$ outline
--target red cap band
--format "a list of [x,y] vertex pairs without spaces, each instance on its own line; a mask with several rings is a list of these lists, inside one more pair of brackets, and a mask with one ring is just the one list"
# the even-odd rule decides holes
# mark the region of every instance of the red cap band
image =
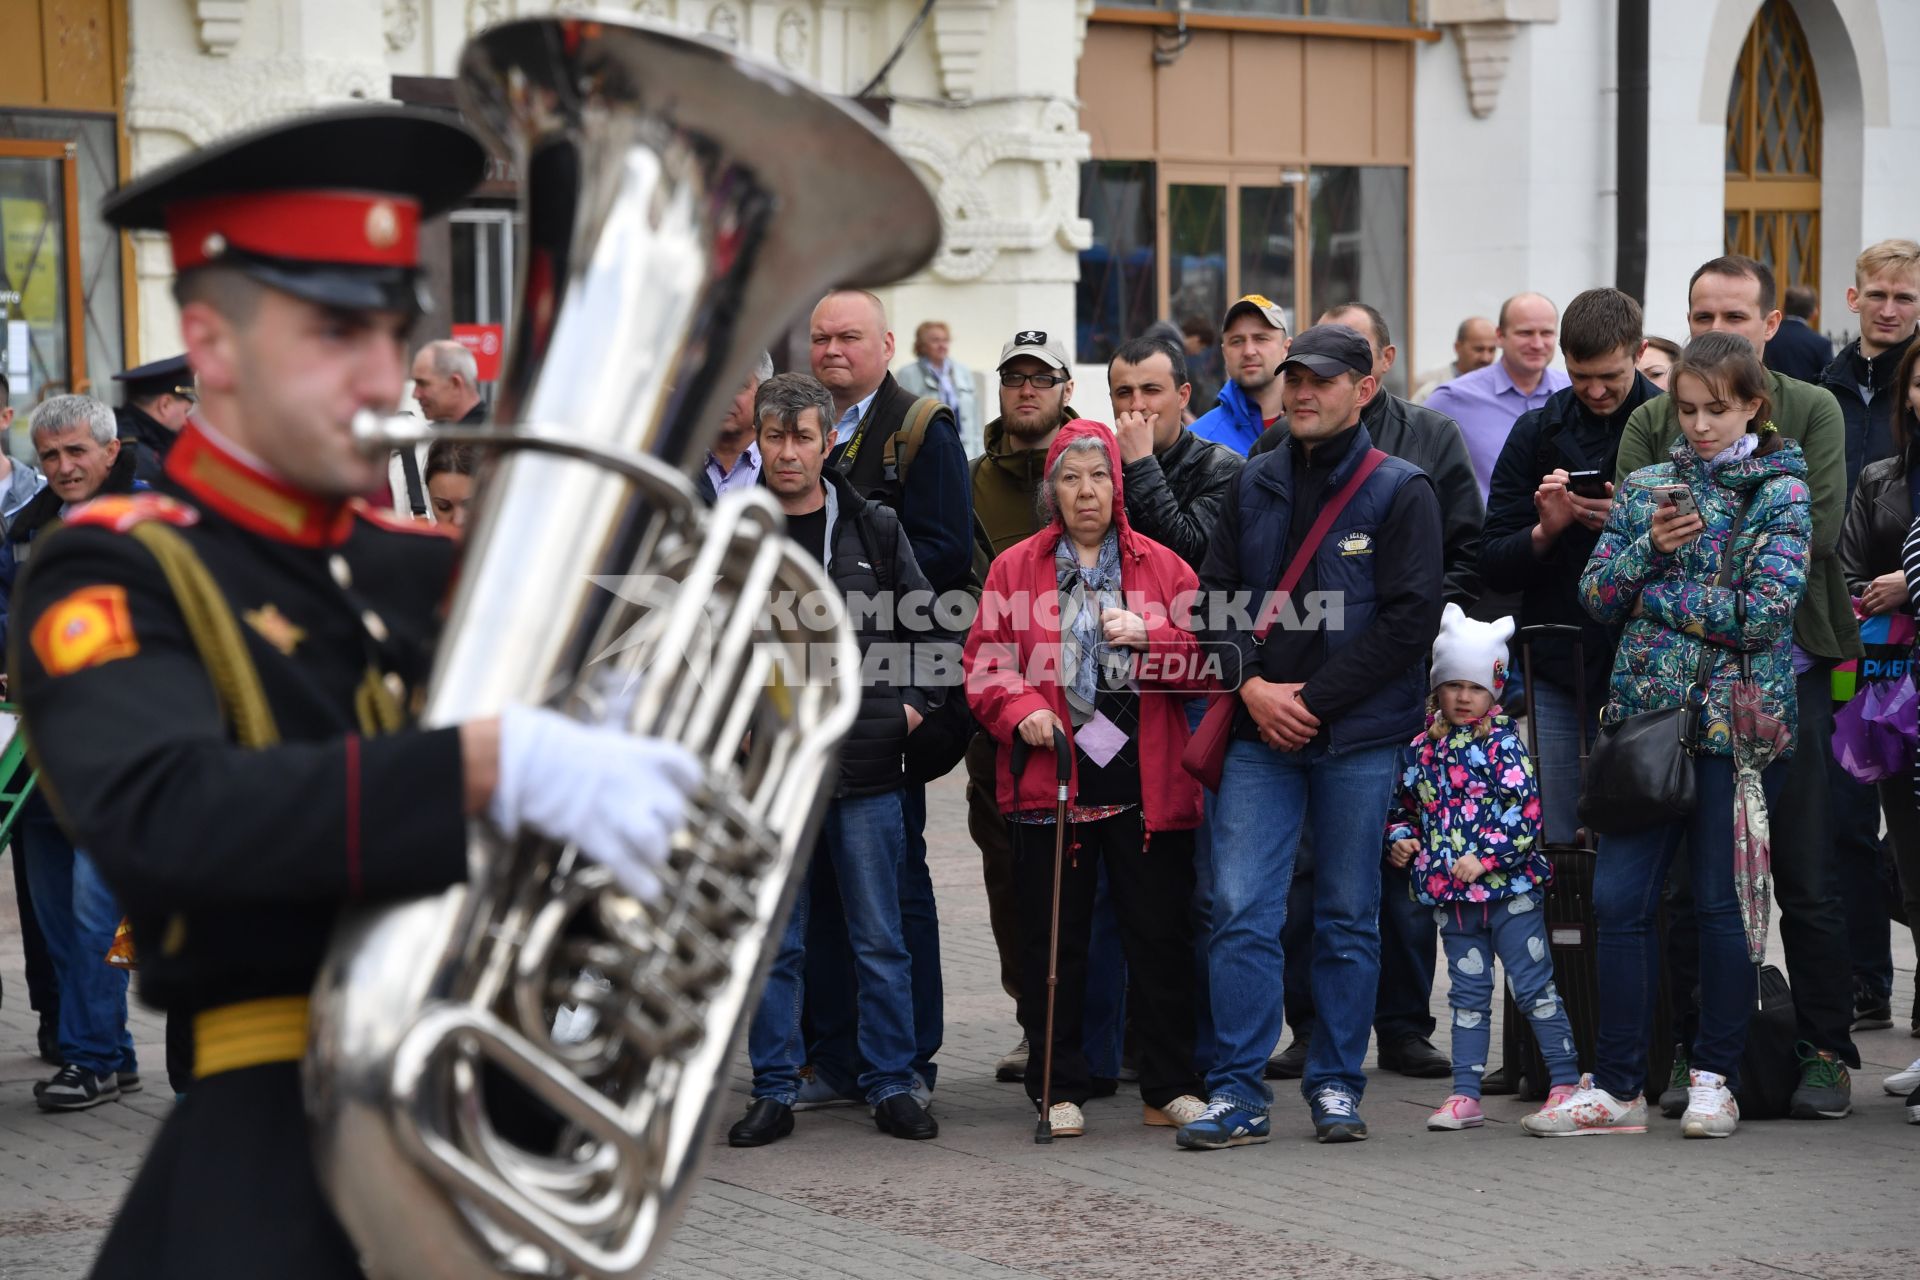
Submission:
[[216,262],[229,248],[264,257],[304,263],[412,268],[418,265],[419,206],[413,199],[391,195],[329,191],[277,191],[219,196],[181,202],[168,209],[166,217],[176,272]]

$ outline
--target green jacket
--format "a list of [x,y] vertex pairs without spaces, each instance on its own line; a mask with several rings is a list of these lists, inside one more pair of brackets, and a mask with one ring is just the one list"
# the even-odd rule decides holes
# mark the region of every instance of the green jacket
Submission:
[[[1832,662],[1863,656],[1857,622],[1838,561],[1837,548],[1846,506],[1845,422],[1834,396],[1827,389],[1768,371],[1773,420],[1783,436],[1801,443],[1812,495],[1812,541],[1806,593],[1794,617],[1794,640],[1803,650]],[[1621,488],[1634,471],[1667,461],[1670,448],[1681,435],[1670,397],[1662,394],[1634,411],[1624,428],[1620,444],[1615,482]]]
[[[1043,525],[1038,506],[1039,490],[1044,476],[1048,448],[1009,449],[1003,420],[997,417],[983,429],[985,452],[970,463],[974,512],[990,541],[995,558],[1016,543],[1036,533]],[[1068,406],[1063,421],[1070,421],[1076,416]]]

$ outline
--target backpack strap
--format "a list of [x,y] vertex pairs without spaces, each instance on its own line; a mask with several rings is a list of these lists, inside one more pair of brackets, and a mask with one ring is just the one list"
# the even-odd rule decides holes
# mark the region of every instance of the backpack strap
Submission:
[[904,484],[905,476],[924,443],[926,435],[935,417],[943,411],[951,417],[951,410],[936,397],[920,397],[913,402],[898,429],[888,436],[883,446],[883,470]]
[[420,520],[428,517],[428,509],[418,460],[414,447],[406,446],[398,450],[409,506],[415,519]]

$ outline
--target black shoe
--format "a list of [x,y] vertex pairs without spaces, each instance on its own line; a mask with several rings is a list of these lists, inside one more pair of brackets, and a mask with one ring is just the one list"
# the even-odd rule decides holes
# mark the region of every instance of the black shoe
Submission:
[[1893,1024],[1891,1015],[1890,996],[1869,990],[1864,984],[1856,980],[1853,995],[1854,1014],[1850,1030],[1857,1031],[1891,1028]]
[[1426,1037],[1416,1034],[1409,1034],[1379,1048],[1378,1063],[1381,1069],[1395,1071],[1404,1076],[1415,1078],[1438,1078],[1451,1075],[1452,1065],[1448,1056],[1440,1052]]
[[728,1143],[730,1147],[745,1148],[765,1146],[792,1133],[794,1126],[792,1108],[767,1097],[752,1101],[744,1118],[733,1125],[728,1132]]
[[1483,1096],[1504,1096],[1517,1094],[1523,1075],[1513,1063],[1508,1063],[1483,1075],[1481,1090]]
[[907,1093],[900,1093],[885,1099],[875,1110],[874,1118],[879,1129],[896,1137],[911,1140],[925,1140],[938,1137],[938,1123]]
[[1800,1042],[1795,1046],[1800,1063],[1800,1082],[1791,1095],[1790,1116],[1799,1119],[1835,1119],[1847,1117],[1851,1110],[1850,1075],[1844,1063],[1830,1051],[1815,1050],[1808,1042]]
[[69,1063],[35,1091],[36,1104],[44,1111],[57,1111],[86,1109],[117,1098],[119,1094],[117,1076],[111,1072],[98,1076],[86,1069]]
[[38,1057],[49,1066],[60,1067],[65,1065],[64,1057],[59,1046],[56,1017],[42,1015],[39,1024],[37,1039]]
[[1265,1079],[1298,1079],[1303,1076],[1310,1045],[1311,1035],[1308,1031],[1296,1030],[1295,1037],[1282,1052],[1270,1058],[1264,1072]]

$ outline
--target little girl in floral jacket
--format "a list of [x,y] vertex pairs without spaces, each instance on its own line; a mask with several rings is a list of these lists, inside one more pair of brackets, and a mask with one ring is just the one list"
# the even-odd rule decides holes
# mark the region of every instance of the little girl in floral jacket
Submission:
[[1570,1096],[1580,1077],[1569,1023],[1554,985],[1542,897],[1552,871],[1541,851],[1541,808],[1533,764],[1522,741],[1495,701],[1504,683],[1506,646],[1515,629],[1511,618],[1485,624],[1468,619],[1458,605],[1448,604],[1433,650],[1429,727],[1409,748],[1386,830],[1389,862],[1398,867],[1412,863],[1411,888],[1418,901],[1433,906],[1449,968],[1454,1091],[1427,1121],[1431,1130],[1458,1130],[1483,1124],[1479,1098],[1488,1054],[1495,957],[1507,971],[1517,1002],[1533,1024],[1550,1076],[1549,1108]]

